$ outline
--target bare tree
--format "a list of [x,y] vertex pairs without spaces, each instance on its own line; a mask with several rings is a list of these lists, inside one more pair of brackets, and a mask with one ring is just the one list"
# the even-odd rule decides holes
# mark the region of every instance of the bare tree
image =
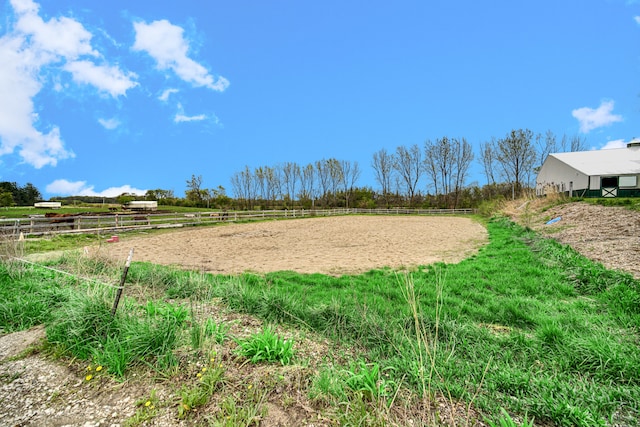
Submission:
[[301,190],[299,196],[300,200],[307,200],[311,201],[312,205],[316,195],[315,182],[315,170],[314,165],[310,163],[305,166],[301,171],[300,180]]
[[352,162],[344,160],[339,162],[341,170],[341,180],[342,188],[344,192],[345,196],[345,202],[346,208],[349,208],[349,202],[351,194],[355,185],[361,174],[358,163],[356,162],[350,163]]
[[276,202],[282,193],[282,177],[281,168],[278,166],[274,167],[265,167],[266,193],[268,201],[270,199],[273,207],[275,208]]
[[246,204],[247,195],[245,193],[245,187],[242,181],[243,181],[242,176],[240,172],[236,172],[231,176],[230,180],[234,196],[240,206],[241,205]]
[[455,142],[454,168],[453,169],[455,186],[454,187],[455,200],[454,198],[453,209],[457,208],[460,197],[460,194],[465,185],[465,182],[468,176],[470,166],[474,158],[473,150],[471,146],[465,138],[458,140],[457,138]]
[[330,192],[333,199],[333,205],[337,207],[337,201],[338,191],[343,180],[343,172],[341,163],[335,158],[331,158],[325,161],[328,174],[328,179]]
[[486,179],[488,184],[491,185],[496,183],[495,175],[495,168],[497,160],[497,154],[495,148],[497,144],[495,138],[492,138],[492,141],[481,143],[480,148],[481,157],[481,161]]
[[421,150],[417,144],[415,144],[408,148],[401,146],[396,147],[395,161],[395,169],[400,177],[407,191],[409,198],[409,206],[413,205],[416,189],[423,170],[422,154]]
[[323,159],[315,162],[315,167],[318,179],[320,196],[323,200],[323,205],[326,206],[328,199],[328,194],[330,189],[329,180],[329,169],[327,165],[327,161]]
[[202,184],[202,175],[192,175],[191,179],[186,181],[187,189],[185,192],[186,199],[192,203],[196,206],[203,206],[204,200],[203,193],[201,188]]
[[585,151],[587,150],[587,146],[586,139],[576,134],[570,139],[570,149],[572,152],[581,151]]
[[513,183],[515,193],[521,195],[524,183],[528,183],[527,178],[531,175],[536,158],[536,152],[532,143],[533,132],[527,129],[511,130],[504,138],[497,140],[496,149],[498,162],[506,179]]
[[301,172],[300,167],[297,163],[291,162],[286,162],[282,167],[282,175],[283,185],[286,193],[286,197],[290,202],[293,206],[295,200],[296,192],[296,188]]
[[374,170],[376,182],[380,183],[382,195],[385,201],[385,205],[389,207],[389,197],[391,190],[392,177],[394,170],[394,156],[385,149],[381,149],[373,154],[372,166]]
[[263,203],[268,200],[266,189],[267,187],[267,183],[265,171],[266,168],[261,166],[254,170],[254,177],[256,184],[256,198],[263,201]]
[[432,179],[437,196],[439,189],[445,197],[447,205],[452,205],[455,209],[459,198],[459,194],[464,185],[473,156],[472,146],[464,139],[443,137],[433,142],[429,140],[425,142],[425,168],[428,174]]
[[255,203],[257,184],[257,182],[254,175],[247,165],[244,170],[234,174],[231,179],[231,183],[237,200],[248,209],[252,209]]
[[545,161],[549,154],[554,153],[558,151],[558,146],[556,137],[551,130],[547,130],[544,136],[544,138],[539,134],[536,135],[536,145],[538,149],[538,165],[536,165],[536,172],[540,168]]

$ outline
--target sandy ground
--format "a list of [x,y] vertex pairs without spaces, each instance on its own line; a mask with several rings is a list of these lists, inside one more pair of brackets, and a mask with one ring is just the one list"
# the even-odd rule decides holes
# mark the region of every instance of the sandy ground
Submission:
[[457,262],[476,252],[479,247],[487,242],[487,232],[483,226],[469,218],[426,216],[340,216],[224,225],[184,230],[146,236],[120,236],[120,242],[102,244],[99,250],[124,261],[130,249],[134,249],[133,261],[144,261],[221,274],[236,274],[249,271],[259,273],[288,270],[304,273],[319,273],[335,275],[357,273],[384,267],[409,268],[441,261],[449,263]]

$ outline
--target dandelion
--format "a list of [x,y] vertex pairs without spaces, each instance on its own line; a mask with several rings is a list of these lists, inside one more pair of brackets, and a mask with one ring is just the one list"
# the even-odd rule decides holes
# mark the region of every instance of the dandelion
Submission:
[[95,372],[100,372],[103,368],[102,366],[97,366],[95,370],[97,371]]
[[150,407],[151,405],[151,401],[149,400],[147,401],[146,401],[144,405],[146,406],[144,407]]
[[248,387],[249,390],[252,389],[253,385],[251,384],[249,384]]
[[197,376],[199,378],[203,377],[202,376],[202,373],[198,373]]
[[94,377],[90,374],[86,376],[85,379],[87,381],[89,381]]
[[222,368],[223,366],[223,365],[221,362],[219,365],[219,368]]
[[206,372],[207,371],[207,367],[203,367],[202,370],[202,372]]
[[91,371],[92,370],[92,366],[90,365],[89,364],[86,368],[87,371]]

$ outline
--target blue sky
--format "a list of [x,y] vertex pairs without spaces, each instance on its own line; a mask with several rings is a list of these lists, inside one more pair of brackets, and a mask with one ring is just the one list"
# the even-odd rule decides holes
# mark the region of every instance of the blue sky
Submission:
[[[301,165],[327,158],[358,162],[362,173],[357,185],[377,187],[370,167],[373,153],[384,148],[389,151],[445,136],[467,139],[474,147],[517,128],[583,137],[591,149],[618,147],[640,134],[640,1],[619,0],[369,1],[324,0],[320,1],[172,1],[0,0],[0,181],[32,182],[47,197],[83,194],[105,196],[162,188],[184,197],[185,183],[193,174],[202,176],[205,189],[223,185],[231,196],[230,177],[241,169],[295,162]],[[475,162],[469,182],[485,183],[479,164]]]

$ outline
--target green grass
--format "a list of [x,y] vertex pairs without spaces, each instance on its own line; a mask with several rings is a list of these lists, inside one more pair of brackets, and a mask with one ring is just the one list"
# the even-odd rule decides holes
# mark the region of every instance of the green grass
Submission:
[[[336,277],[280,272],[263,275],[214,276],[140,263],[131,265],[129,282],[163,298],[206,302],[220,297],[231,309],[260,316],[267,324],[283,323],[314,331],[357,350],[363,359],[355,365],[322,369],[311,386],[314,397],[348,409],[341,412],[345,422],[364,422],[377,401],[391,402],[398,383],[427,399],[443,396],[452,401],[460,400],[481,410],[494,425],[510,425],[511,417],[565,425],[637,424],[640,413],[640,284],[629,275],[608,270],[567,247],[538,236],[501,218],[487,223],[491,241],[474,256],[456,265],[435,264],[404,273],[382,268],[357,276]],[[78,285],[34,268],[15,273],[0,264],[0,329],[10,331],[45,322],[49,340],[66,348],[77,357],[95,360],[121,376],[132,366],[149,363],[168,367],[175,363],[172,353],[183,334],[195,350],[202,345],[201,339],[216,335],[216,325],[189,321],[189,311],[179,304],[157,300],[141,303],[128,299],[115,318],[108,316],[112,294],[90,288],[78,293]],[[253,351],[244,355],[287,354],[279,345],[286,343],[268,328],[261,335],[235,342]],[[231,398],[225,404],[230,414],[239,402]],[[366,421],[373,425],[384,418]]]
[[293,357],[293,340],[285,340],[281,338],[274,332],[273,328],[265,327],[261,332],[253,335],[245,339],[241,339],[237,340],[238,347],[236,352],[245,357],[254,363],[263,362],[279,362],[283,365],[289,364]]
[[34,326],[45,323],[51,320],[55,312],[69,300],[71,292],[68,280],[56,277],[54,273],[40,269],[25,268],[21,265],[0,263],[0,334],[28,329]]

